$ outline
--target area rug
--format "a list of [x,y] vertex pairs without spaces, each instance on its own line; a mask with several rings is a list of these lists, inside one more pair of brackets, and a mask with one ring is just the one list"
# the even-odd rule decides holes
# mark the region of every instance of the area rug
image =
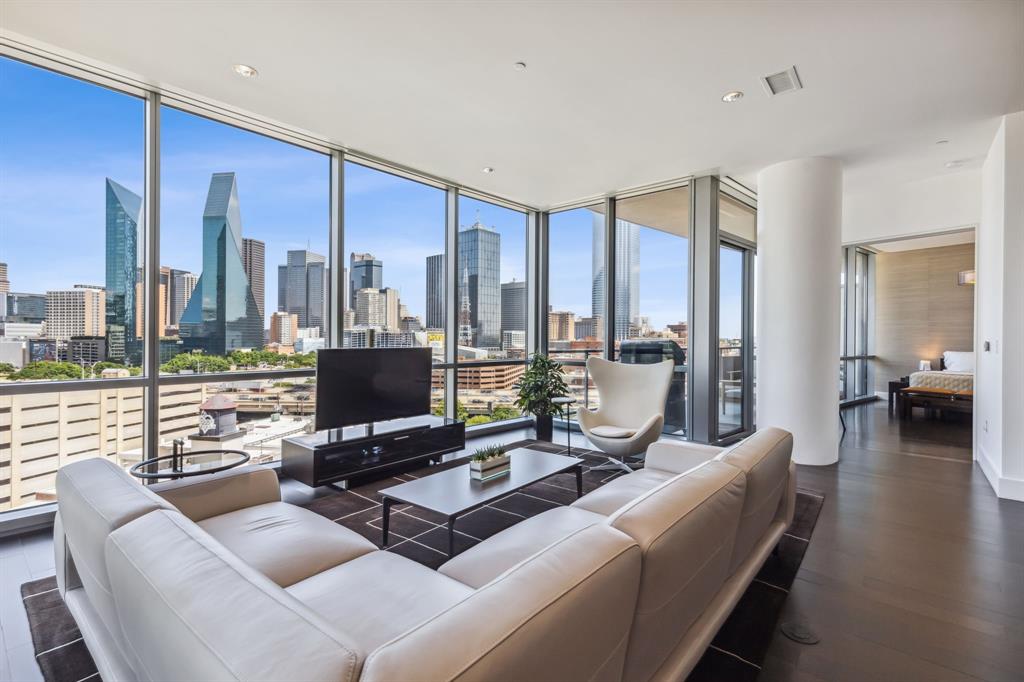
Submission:
[[[824,499],[820,493],[798,489],[794,522],[779,544],[778,552],[770,556],[688,679],[692,682],[731,680],[739,681],[756,680],[775,631],[781,609],[801,563]],[[46,682],[97,682],[100,678],[71,615],[57,592],[55,578],[49,577],[22,584],[21,591],[28,618],[37,660]],[[460,517],[456,523],[456,550],[460,552],[526,518],[576,499],[575,477],[572,473],[557,475]],[[381,538],[381,504],[378,490],[437,471],[437,467],[401,472],[389,478],[357,486],[345,491],[328,489],[304,506],[358,533],[379,545]],[[447,534],[444,517],[406,505],[397,505],[392,508],[390,550],[435,569],[447,560]],[[587,471],[583,476],[584,494],[623,474],[609,471]],[[505,445],[563,454],[566,448],[533,440]],[[594,451],[573,449],[572,455],[584,458],[589,466],[606,461],[603,455]],[[460,466],[466,460],[455,460],[440,467]]]

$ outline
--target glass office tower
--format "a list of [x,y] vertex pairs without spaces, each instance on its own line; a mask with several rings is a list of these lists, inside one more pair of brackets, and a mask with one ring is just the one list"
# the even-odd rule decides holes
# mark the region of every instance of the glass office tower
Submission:
[[426,309],[425,326],[429,329],[443,329],[445,313],[444,306],[444,282],[445,268],[444,253],[426,257]]
[[141,197],[107,177],[106,182],[105,284],[106,295],[105,312],[107,359],[114,362],[141,364],[141,339],[136,339],[137,323],[137,312],[143,308],[137,304],[136,298],[143,289],[140,271],[142,267],[143,240],[140,226],[142,202]]
[[263,321],[244,268],[242,256],[242,229],[235,173],[213,173],[203,217],[203,270],[180,322],[180,332],[185,350],[198,350],[215,355],[226,355],[236,349],[258,349],[263,347]]
[[[615,233],[615,315],[614,328],[617,342],[627,338],[630,325],[635,323],[639,316],[640,231],[638,226],[623,220],[616,220]],[[604,214],[595,213],[593,217],[592,280],[592,315],[595,319],[603,315],[605,310],[605,277]]]
[[469,318],[472,331],[472,345],[478,348],[500,348],[501,342],[500,328],[501,319],[500,256],[501,249],[499,233],[476,221],[470,228],[460,231],[458,238],[459,273],[463,273],[468,294]]

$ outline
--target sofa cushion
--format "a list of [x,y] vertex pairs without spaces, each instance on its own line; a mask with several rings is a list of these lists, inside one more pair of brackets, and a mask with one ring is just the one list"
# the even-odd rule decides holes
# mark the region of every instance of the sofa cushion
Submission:
[[126,525],[108,536],[105,553],[118,614],[136,667],[136,680],[267,680],[291,680],[344,682],[356,679],[365,652],[360,652],[348,637],[226,549],[178,512],[156,511]]
[[242,509],[202,520],[198,525],[247,563],[282,587],[286,587],[340,564],[374,551],[376,547],[367,539],[309,510],[284,502],[272,502]]
[[552,509],[518,523],[463,552],[440,567],[439,572],[474,588],[482,587],[506,571],[550,545],[585,527],[606,521],[605,516],[579,508],[562,506]]
[[643,569],[637,606],[626,659],[624,678],[627,682],[642,682],[651,678],[712,600],[726,580],[746,488],[744,472],[723,462],[710,461],[671,479],[627,504],[608,518],[608,524],[635,539],[643,552]]
[[362,651],[371,652],[392,639],[450,607],[473,593],[471,588],[409,559],[387,551],[374,551],[288,587],[289,593],[308,606],[341,631],[349,634]]
[[789,479],[789,466],[792,452],[793,438],[789,432],[776,428],[766,428],[760,430],[740,443],[719,455],[716,459],[741,469],[747,475],[747,489],[730,567],[730,574],[744,561],[776,517]]
[[601,487],[576,500],[571,506],[608,516],[623,506],[676,475],[671,472],[644,468],[613,480]]
[[606,438],[629,438],[636,434],[636,429],[627,428],[610,425],[600,425],[589,430],[594,435]]
[[587,680],[597,682],[619,680],[641,572],[639,548],[629,537],[603,523],[585,527],[524,561],[448,609],[369,654],[361,672],[360,682],[414,682],[455,679],[460,682],[551,681]]
[[137,482],[113,462],[103,458],[90,458],[61,467],[57,472],[56,481],[62,527],[66,546],[62,548],[69,553],[79,580],[97,613],[118,645],[123,647],[121,628],[118,622],[104,556],[104,543],[111,532],[132,521],[155,510],[174,510],[172,506]]

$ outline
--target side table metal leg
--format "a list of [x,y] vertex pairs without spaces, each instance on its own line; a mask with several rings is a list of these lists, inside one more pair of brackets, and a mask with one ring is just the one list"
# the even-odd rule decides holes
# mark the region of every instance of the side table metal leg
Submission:
[[575,472],[577,493],[578,498],[582,497],[583,493],[583,472],[582,463],[575,468]]
[[387,497],[383,497],[383,504],[382,529],[382,548],[386,548],[388,546],[389,524],[392,500]]
[[455,516],[450,516],[447,523],[448,531],[448,555],[450,559],[455,556],[454,542]]

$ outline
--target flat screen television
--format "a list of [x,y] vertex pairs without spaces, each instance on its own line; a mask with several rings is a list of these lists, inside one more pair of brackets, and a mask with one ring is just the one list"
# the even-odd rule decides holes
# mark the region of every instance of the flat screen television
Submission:
[[432,352],[430,348],[403,348],[399,349],[321,349],[317,355],[316,400],[315,429],[323,430],[427,414],[430,410]]

